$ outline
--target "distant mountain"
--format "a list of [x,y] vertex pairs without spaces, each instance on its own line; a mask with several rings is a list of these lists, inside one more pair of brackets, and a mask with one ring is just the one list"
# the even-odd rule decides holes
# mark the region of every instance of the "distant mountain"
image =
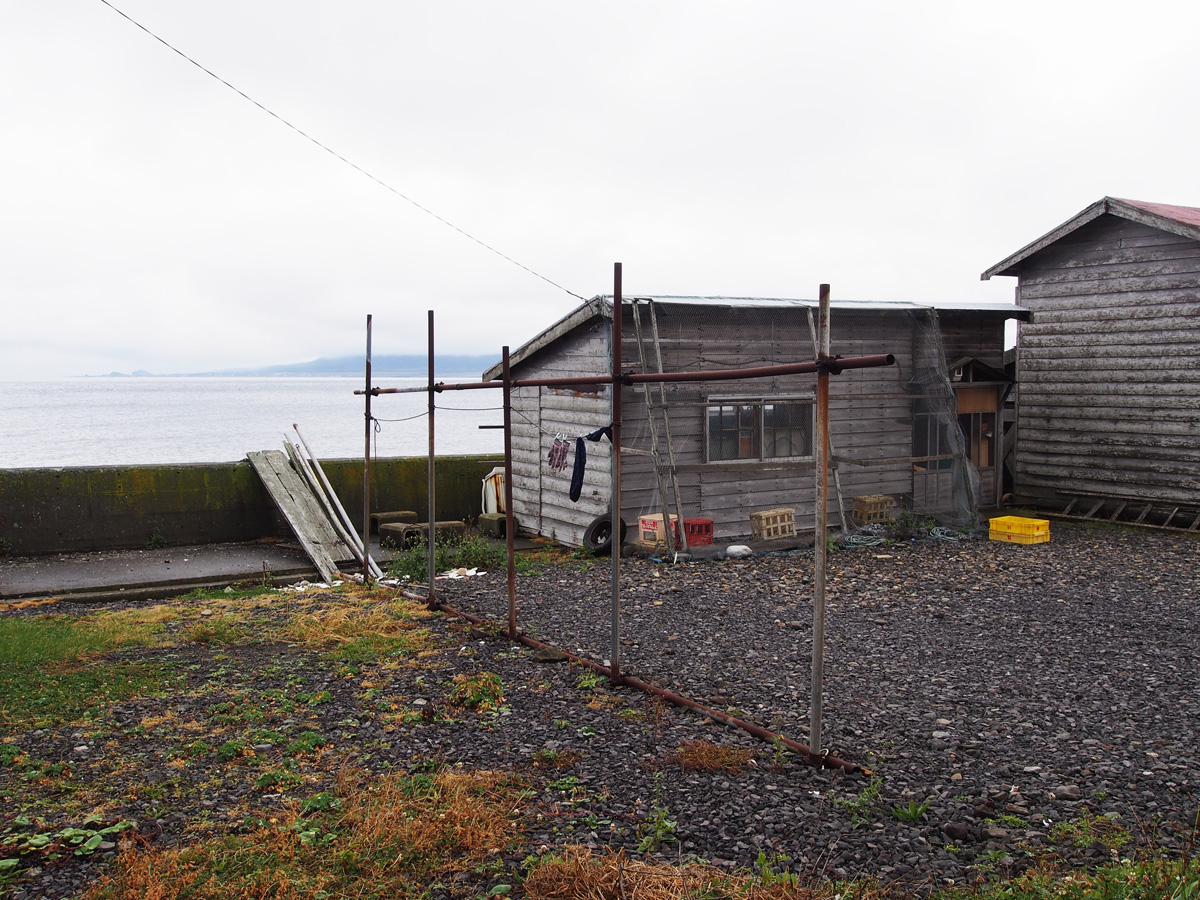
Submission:
[[[178,373],[170,377],[231,376],[361,376],[365,374],[365,359],[361,355],[332,358],[322,358],[302,363],[251,368],[228,369],[194,373]],[[380,355],[372,357],[372,377],[425,377],[428,370],[427,356],[419,355]],[[446,355],[435,357],[435,377],[462,376],[480,377],[482,372],[496,363],[498,358],[492,355]],[[131,375],[140,377],[153,377],[152,373],[140,369]],[[105,377],[131,377],[124,373],[112,372]]]

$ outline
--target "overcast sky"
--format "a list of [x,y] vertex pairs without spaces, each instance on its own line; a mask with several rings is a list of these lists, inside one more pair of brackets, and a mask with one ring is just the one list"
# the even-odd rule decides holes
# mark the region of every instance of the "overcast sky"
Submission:
[[1200,206],[1196,167],[1199,3],[1190,2],[823,3],[773,2],[410,2],[406,0],[112,0],[113,5],[260,103],[405,195],[568,290],[556,288],[474,243],[301,137],[96,0],[7,3],[0,26],[0,209],[0,379],[136,371],[167,373],[294,362],[363,352],[365,315],[373,313],[375,353],[424,353],[426,309],[435,310],[440,352],[487,353],[524,342],[586,297],[612,291],[612,262],[623,261],[626,293],[816,297],[818,283],[830,281],[835,299],[1010,302],[1015,279],[978,280],[980,272],[1104,195]]

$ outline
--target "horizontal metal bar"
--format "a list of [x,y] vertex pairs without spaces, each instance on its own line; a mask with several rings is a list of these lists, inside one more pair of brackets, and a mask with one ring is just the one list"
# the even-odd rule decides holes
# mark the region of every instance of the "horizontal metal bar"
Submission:
[[[734,369],[664,373],[648,373],[622,374],[618,379],[620,383],[628,385],[639,384],[722,381],[771,377],[794,374],[814,374],[824,370],[836,375],[846,370],[889,366],[895,364],[895,357],[889,353],[856,357],[835,357],[828,360]],[[536,379],[516,379],[510,382],[512,387],[561,387],[606,385],[613,383],[612,375],[597,375]],[[502,381],[433,385],[435,391],[491,389],[504,387]],[[419,388],[372,389],[372,395],[428,391],[427,386]]]

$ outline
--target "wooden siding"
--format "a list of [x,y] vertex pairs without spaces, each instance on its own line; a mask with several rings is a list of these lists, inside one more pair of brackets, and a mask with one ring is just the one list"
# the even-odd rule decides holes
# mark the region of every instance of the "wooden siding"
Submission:
[[[566,470],[553,473],[545,463],[555,435],[560,432],[571,439],[609,424],[611,413],[608,387],[593,392],[544,388],[524,388],[514,392],[512,422],[514,511],[522,530],[552,538],[567,545],[580,546],[586,526],[609,509],[610,489],[610,444],[607,440],[586,443],[588,461],[581,498],[574,504],[568,496],[575,454],[572,446]],[[513,376],[523,378],[550,378],[577,375],[599,375],[609,372],[609,343],[607,329],[584,327],[578,328],[520,365]]]
[[1033,311],[1033,321],[1021,326],[1018,362],[1019,397],[1015,468],[1018,499],[1061,504],[1071,495],[1092,495],[1134,500],[1193,503],[1200,501],[1200,303],[1200,242],[1105,214],[1021,263],[1017,302]]
[[[849,371],[830,379],[830,429],[848,513],[854,496],[884,493],[901,496],[912,492],[912,394],[904,385],[912,373],[911,312],[849,312],[833,311],[831,351],[844,357],[893,352],[899,366]],[[718,537],[743,536],[750,532],[750,513],[780,507],[794,508],[799,528],[812,528],[815,512],[815,474],[813,460],[705,462],[706,407],[722,398],[789,398],[813,401],[816,376],[796,376],[668,386],[668,403],[685,518],[712,518]],[[805,309],[701,309],[659,304],[658,315],[665,367],[669,371],[716,369],[812,360],[815,353]],[[622,467],[623,509],[645,513],[661,510],[657,481],[649,452],[624,453]],[[627,388],[623,401],[626,444],[649,451],[644,387]],[[631,312],[626,315],[624,359],[631,371],[638,356]],[[829,512],[836,516],[837,500],[831,487]]]
[[[914,324],[930,322],[926,311],[833,310],[831,352],[845,356],[891,353],[898,359],[893,367],[848,371],[830,378],[830,429],[847,515],[856,496],[882,493],[909,499],[913,491],[912,430],[914,401],[924,396]],[[728,398],[813,401],[816,376],[798,375],[779,378],[666,385],[684,518],[712,518],[718,537],[747,536],[752,512],[781,507],[794,508],[800,529],[813,527],[816,478],[812,459],[706,462],[707,406]],[[609,509],[609,442],[587,443],[589,462],[582,499],[573,505],[567,495],[571,472],[551,473],[545,462],[556,431],[571,438],[608,424],[610,412],[608,388],[594,393],[526,388],[513,398],[514,509],[523,529],[578,546],[589,522]],[[811,360],[815,352],[806,308],[705,307],[662,302],[657,305],[663,364],[667,371],[720,369]],[[645,385],[623,388],[622,508],[625,520],[633,530],[638,516],[661,510],[647,422]],[[607,373],[609,325],[594,317],[531,355],[513,370],[517,378]],[[941,320],[952,336],[951,353],[1002,365],[1003,315],[953,310]],[[641,371],[631,308],[624,309],[624,371]],[[647,357],[654,368],[648,317],[643,310]],[[836,517],[837,497],[831,485],[829,511]],[[668,453],[659,415],[660,443],[664,460]],[[657,401],[658,386],[649,386]]]

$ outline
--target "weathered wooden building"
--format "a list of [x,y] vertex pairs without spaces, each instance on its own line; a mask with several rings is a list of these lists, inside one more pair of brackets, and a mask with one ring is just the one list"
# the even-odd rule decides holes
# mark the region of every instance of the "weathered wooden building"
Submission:
[[1016,302],[1031,311],[1033,319],[1019,328],[1017,374],[1019,389],[1014,463],[1017,500],[1058,512],[1195,527],[1200,520],[1200,209],[1105,197],[982,273],[983,280],[999,275],[1017,277]]
[[[1000,481],[1000,409],[1012,383],[1003,377],[1004,322],[1024,312],[1008,303],[944,308],[906,303],[834,302],[831,317],[831,353],[848,357],[892,353],[896,366],[848,371],[830,378],[830,426],[838,488],[831,491],[831,514],[850,508],[856,496],[887,494],[907,508],[953,518],[965,508],[996,505]],[[623,387],[622,512],[626,522],[662,510],[658,475],[673,452],[684,518],[711,519],[718,538],[749,534],[751,512],[784,507],[794,509],[801,529],[812,523],[815,499],[813,449],[815,376],[797,376],[672,384]],[[812,360],[815,355],[815,301],[716,297],[625,298],[623,310],[624,371],[675,371],[730,369]],[[573,465],[560,470],[548,462],[555,439],[571,441],[570,461],[576,438],[610,423],[609,386],[593,389],[520,388],[513,395],[514,511],[522,529],[578,547],[592,521],[608,513],[610,494],[610,448],[607,441],[585,442],[588,463],[578,501],[568,498]],[[510,354],[514,379],[608,374],[613,298],[596,296]],[[662,468],[653,461],[654,437],[658,439]],[[485,381],[500,377],[499,365],[484,373]],[[969,457],[979,477],[970,478]]]

